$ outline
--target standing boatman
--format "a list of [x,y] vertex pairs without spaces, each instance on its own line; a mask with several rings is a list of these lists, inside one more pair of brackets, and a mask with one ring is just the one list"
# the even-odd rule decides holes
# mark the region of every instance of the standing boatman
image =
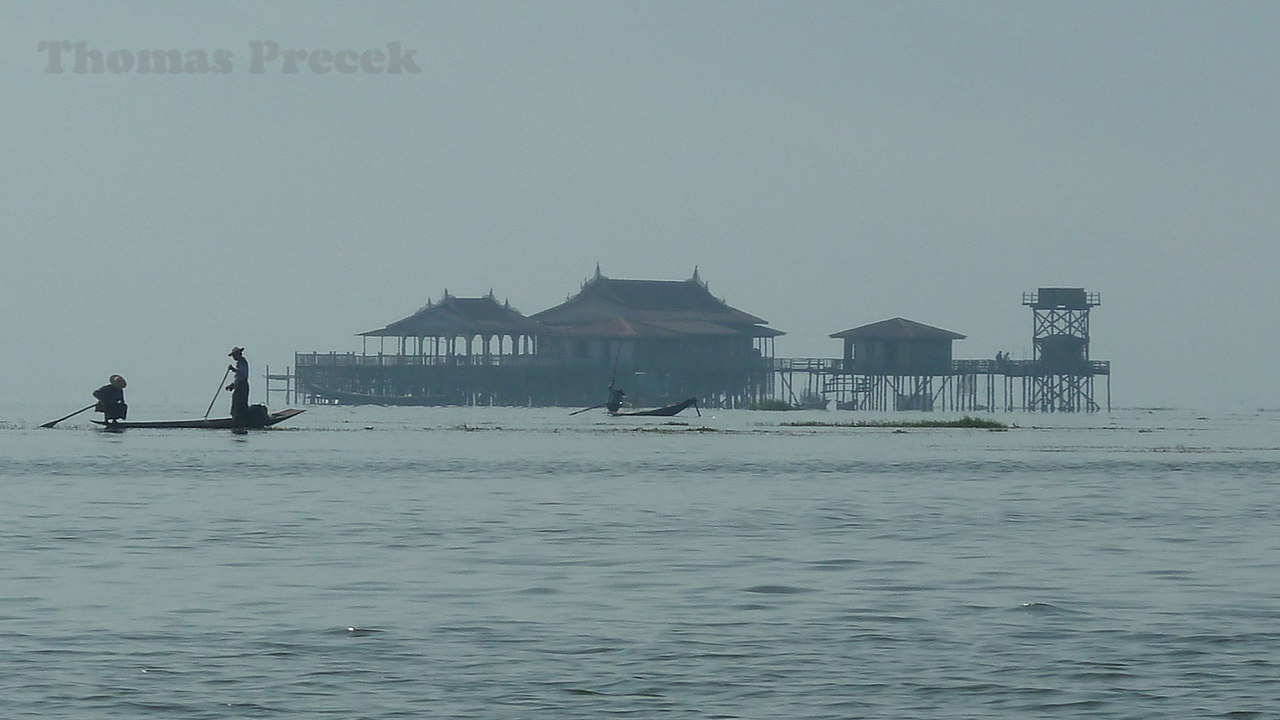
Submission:
[[231,415],[234,421],[246,421],[248,416],[249,384],[249,364],[243,355],[244,347],[234,346],[228,354],[235,362],[227,368],[234,373],[234,380],[225,389],[231,392]]

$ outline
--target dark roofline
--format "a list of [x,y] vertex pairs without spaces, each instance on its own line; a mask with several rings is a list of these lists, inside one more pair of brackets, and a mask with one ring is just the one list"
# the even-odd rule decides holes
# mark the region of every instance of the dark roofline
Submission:
[[[499,305],[492,291],[487,295],[474,298],[462,298],[449,294],[447,290],[438,303],[430,302],[413,314],[375,330],[358,333],[361,337],[445,337],[464,333],[497,335],[504,334],[538,334],[542,328],[540,324],[518,312],[507,301]],[[486,313],[488,317],[476,317],[475,307]]]
[[[551,324],[569,324],[592,323],[611,315],[649,321],[668,320],[698,315],[700,319],[732,327],[744,328],[755,325],[766,325],[767,321],[728,305],[725,301],[712,295],[695,267],[693,276],[685,280],[653,280],[617,279],[604,276],[597,265],[595,275],[583,283],[580,291],[563,303],[531,315],[535,321]],[[664,289],[676,292],[690,286],[697,288],[695,299],[703,303],[703,307],[688,308],[664,306],[660,303],[637,306],[635,294],[655,290],[660,296]],[[592,316],[581,320],[556,320],[556,316],[575,315],[574,311],[587,307],[587,315]],[[682,296],[687,300],[691,297],[687,293]]]
[[903,318],[897,317],[831,334],[831,338],[860,340],[873,339],[942,339],[959,340],[966,339],[964,335]]

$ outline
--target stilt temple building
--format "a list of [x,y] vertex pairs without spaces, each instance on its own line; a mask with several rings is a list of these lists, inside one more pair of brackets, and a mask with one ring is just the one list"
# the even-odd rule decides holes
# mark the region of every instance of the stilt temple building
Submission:
[[1099,305],[1098,295],[1079,288],[1043,288],[1022,298],[1033,311],[1033,358],[954,359],[952,345],[965,335],[898,317],[831,334],[844,344],[841,358],[775,358],[774,340],[784,333],[713,296],[696,271],[684,281],[613,279],[597,270],[576,293],[561,304],[527,317],[493,295],[463,299],[448,293],[409,316],[360,335],[365,343],[361,353],[295,353],[295,390],[303,402],[427,405],[529,405],[585,407],[604,401],[607,387],[621,387],[636,406],[657,406],[695,396],[704,407],[749,407],[766,400],[782,400],[796,406],[865,410],[1094,412],[1104,407],[1095,396],[1095,379],[1105,378],[1105,408],[1110,410],[1110,362],[1090,358],[1089,311]]
[[[530,400],[526,388],[538,380],[535,359],[540,326],[505,303],[499,304],[491,291],[484,297],[466,298],[453,296],[446,290],[440,302],[431,302],[413,314],[376,330],[364,332],[365,348],[361,354],[295,354],[299,395],[314,402],[325,402],[421,405],[524,404]],[[370,339],[378,340],[378,352],[370,353],[368,347]]]
[[[489,295],[478,298],[460,298],[448,294],[407,317],[363,334],[366,344],[363,353],[295,353],[296,382],[303,401],[320,402],[434,405],[476,404],[584,406],[602,401],[609,386],[624,388],[631,403],[656,406],[694,396],[706,407],[740,407],[771,395],[773,338],[783,333],[767,327],[764,320],[734,308],[713,296],[696,272],[686,281],[622,280],[607,277],[597,273],[563,304],[527,317]],[[376,337],[379,351],[370,354],[367,342]]]
[[765,326],[765,320],[729,306],[713,296],[696,272],[686,281],[626,280],[604,277],[597,268],[596,275],[583,285],[580,292],[562,304],[531,316],[547,329],[539,353],[556,370],[552,377],[555,397],[576,405],[598,399],[601,387],[622,386],[633,401],[646,404],[661,404],[694,396],[709,407],[741,407],[771,395],[773,339],[783,333]]

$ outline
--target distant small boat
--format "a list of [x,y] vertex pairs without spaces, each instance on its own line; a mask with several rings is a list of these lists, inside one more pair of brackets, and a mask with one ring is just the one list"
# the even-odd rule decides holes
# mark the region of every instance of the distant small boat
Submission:
[[665,417],[674,416],[692,406],[697,408],[697,401],[696,397],[692,397],[678,403],[654,409],[649,410],[609,413],[613,416],[622,417],[640,417],[644,416],[657,417]]
[[150,429],[234,429],[245,428],[254,429],[271,427],[306,411],[302,409],[287,409],[282,411],[268,414],[264,420],[246,423],[237,421],[231,417],[160,421],[122,421],[111,423],[96,419],[91,421],[109,430],[135,428]]

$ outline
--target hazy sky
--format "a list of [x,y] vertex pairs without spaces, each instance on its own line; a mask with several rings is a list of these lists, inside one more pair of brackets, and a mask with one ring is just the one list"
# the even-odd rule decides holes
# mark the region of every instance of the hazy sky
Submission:
[[[528,315],[561,302],[600,266],[612,278],[685,279],[696,266],[714,294],[784,331],[777,355],[836,357],[841,345],[828,334],[897,315],[962,333],[956,357],[1031,356],[1031,313],[1021,295],[1042,286],[1081,286],[1102,296],[1092,316],[1092,357],[1112,360],[1116,406],[1280,407],[1277,179],[1280,175],[1280,2],[476,2],[0,3],[3,248],[0,364],[8,397],[75,407],[113,371],[126,375],[135,409],[167,402],[201,407],[215,391],[231,344],[247,346],[259,402],[265,365],[282,372],[295,351],[359,350],[358,333],[406,316],[441,293],[498,295]],[[193,73],[137,72],[143,50],[180,50]],[[306,50],[306,59],[286,73],[284,50]],[[83,41],[85,73],[76,73],[74,44]],[[282,51],[254,67],[253,49]]]

